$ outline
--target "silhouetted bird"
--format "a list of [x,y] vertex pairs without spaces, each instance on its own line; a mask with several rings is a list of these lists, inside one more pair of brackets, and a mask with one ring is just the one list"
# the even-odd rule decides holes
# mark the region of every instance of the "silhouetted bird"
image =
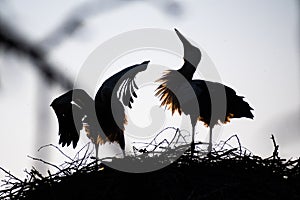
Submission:
[[75,148],[79,140],[79,131],[84,127],[88,136],[95,145],[96,156],[98,159],[98,150],[99,144],[103,144],[106,142],[118,142],[124,154],[125,143],[123,134],[124,130],[124,125],[127,123],[124,106],[131,108],[131,103],[133,103],[133,97],[137,97],[135,91],[138,87],[135,82],[135,76],[140,72],[146,70],[149,61],[144,62],[127,68],[119,72],[106,80],[101,86],[96,95],[94,101],[83,89],[74,89],[56,98],[51,104],[57,116],[59,125],[59,143],[63,146],[73,144],[73,148]]
[[178,70],[171,70],[165,71],[164,75],[157,81],[161,83],[159,87],[156,90],[156,96],[160,97],[161,102],[161,106],[165,106],[174,113],[176,111],[181,115],[182,112],[190,116],[192,127],[192,136],[191,151],[193,156],[195,145],[194,138],[196,121],[202,121],[208,127],[210,127],[210,134],[208,150],[210,152],[212,148],[212,129],[219,122],[224,123],[229,122],[231,118],[239,118],[244,117],[253,119],[252,109],[247,102],[245,102],[241,96],[238,96],[234,90],[220,83],[201,80],[192,80],[193,75],[201,59],[201,53],[199,49],[191,44],[179,31],[175,29],[176,32],[184,47],[184,65]]

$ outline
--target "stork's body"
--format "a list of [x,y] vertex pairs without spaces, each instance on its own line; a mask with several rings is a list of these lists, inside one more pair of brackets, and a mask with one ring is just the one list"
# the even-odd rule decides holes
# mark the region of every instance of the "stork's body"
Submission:
[[134,81],[136,74],[142,71],[146,70],[149,61],[145,62],[129,67],[119,72],[108,79],[102,84],[96,95],[94,100],[83,90],[79,89],[75,89],[68,92],[55,99],[51,104],[57,116],[59,124],[59,133],[60,137],[59,142],[63,146],[73,144],[73,148],[76,148],[79,138],[79,131],[84,127],[88,136],[95,145],[96,153],[96,157],[98,157],[98,146],[107,142],[118,142],[124,154],[125,143],[124,136],[124,127],[127,122],[126,118],[124,105],[130,108],[133,101],[133,97],[137,97],[135,91],[138,88]]
[[208,151],[211,151],[212,145],[212,130],[214,126],[220,122],[225,123],[229,122],[231,118],[239,118],[244,117],[253,119],[252,109],[247,102],[243,101],[243,97],[238,96],[233,89],[220,83],[201,80],[192,80],[193,75],[201,59],[201,54],[200,50],[192,45],[175,29],[176,32],[183,44],[184,48],[184,65],[178,70],[169,70],[157,81],[162,84],[157,88],[156,96],[159,96],[161,101],[162,101],[161,106],[165,106],[173,112],[177,111],[179,114],[184,113],[190,116],[192,127],[192,137],[191,150],[193,155],[195,143],[194,140],[196,121],[202,121],[210,130],[209,144]]

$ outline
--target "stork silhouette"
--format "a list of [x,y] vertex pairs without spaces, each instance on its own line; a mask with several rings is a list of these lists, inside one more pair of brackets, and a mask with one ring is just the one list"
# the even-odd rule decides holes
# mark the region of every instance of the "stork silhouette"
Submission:
[[134,80],[137,74],[147,69],[149,61],[145,61],[145,62],[128,67],[112,76],[104,81],[97,93],[94,101],[83,89],[73,89],[53,100],[51,106],[57,115],[59,127],[59,143],[64,147],[65,145],[69,146],[72,142],[75,149],[79,140],[79,132],[83,127],[86,131],[87,137],[95,144],[96,158],[98,158],[98,151],[99,145],[108,142],[117,142],[120,146],[124,154],[125,143],[124,136],[124,125],[127,123],[124,106],[131,108],[131,104],[137,96],[135,92],[138,88]]
[[191,152],[193,156],[195,145],[194,137],[195,135],[195,126],[198,120],[204,122],[205,126],[209,127],[209,136],[208,151],[212,151],[212,130],[214,126],[220,122],[225,123],[230,122],[230,118],[239,118],[244,117],[253,119],[252,109],[247,102],[242,99],[245,97],[238,96],[233,89],[220,83],[203,80],[192,80],[193,75],[201,59],[201,51],[190,43],[176,28],[175,31],[182,43],[184,48],[184,65],[178,70],[169,70],[164,72],[164,74],[157,82],[161,83],[157,89],[155,95],[159,97],[161,101],[161,105],[172,111],[172,113],[177,112],[181,115],[182,112],[190,116],[192,127],[192,133]]

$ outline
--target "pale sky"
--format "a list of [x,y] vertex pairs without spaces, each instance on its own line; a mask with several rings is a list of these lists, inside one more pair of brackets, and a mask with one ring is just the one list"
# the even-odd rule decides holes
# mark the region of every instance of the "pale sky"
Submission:
[[[229,86],[236,90],[238,94],[246,97],[246,101],[254,108],[254,120],[243,119],[239,120],[232,120],[232,123],[222,126],[221,133],[214,141],[224,140],[234,134],[238,134],[242,144],[256,154],[265,157],[271,155],[273,148],[270,138],[273,133],[280,147],[280,155],[287,158],[300,156],[300,78],[299,3],[295,0],[242,1],[238,0],[218,1],[204,1],[190,0],[186,2],[169,0],[164,2],[177,2],[181,7],[181,15],[170,12],[164,3],[144,1],[134,1],[123,5],[111,4],[109,8],[87,18],[78,32],[50,50],[49,60],[58,66],[62,66],[61,70],[74,79],[90,53],[102,43],[112,37],[124,32],[142,28],[157,28],[171,30],[175,27],[198,44],[205,52],[216,68],[224,84]],[[53,86],[45,92],[40,92],[46,88],[41,79],[26,60],[12,55],[3,54],[0,50],[0,109],[2,113],[1,118],[0,165],[5,168],[22,177],[24,168],[30,168],[32,161],[25,156],[29,155],[44,156],[36,152],[39,146],[50,143],[57,144],[58,140],[58,126],[55,115],[49,106],[52,100],[59,95],[65,92],[57,86]],[[33,41],[38,42],[42,41],[81,1],[71,3],[67,1],[53,1],[46,4],[36,0],[22,1],[2,1],[0,12],[21,34]],[[173,69],[178,69],[181,63],[180,59],[171,60],[166,56],[154,61],[164,64]],[[147,113],[135,111],[136,119],[146,118],[143,126],[151,125],[151,109]],[[48,134],[42,144],[35,144],[37,134]],[[194,77],[203,77],[203,72],[200,64]],[[199,124],[199,133],[205,135],[209,131]],[[54,151],[48,159],[54,162],[59,160]],[[139,63],[142,59],[131,56],[130,63]],[[72,155],[80,146],[74,150],[70,148],[63,148]],[[136,100],[136,105],[143,104],[143,98]],[[48,126],[44,127],[37,126],[41,121]],[[105,5],[111,1],[102,1]],[[128,66],[121,66],[118,70]],[[213,78],[206,75],[206,79]],[[40,113],[36,114],[39,107]]]

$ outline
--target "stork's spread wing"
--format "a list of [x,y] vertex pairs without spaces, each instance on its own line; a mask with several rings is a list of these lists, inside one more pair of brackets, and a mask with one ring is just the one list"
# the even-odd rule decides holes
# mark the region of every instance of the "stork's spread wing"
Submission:
[[58,119],[59,127],[59,133],[60,137],[59,142],[63,146],[67,145],[68,146],[73,142],[73,148],[75,148],[79,139],[79,132],[83,126],[83,120],[86,116],[89,111],[89,108],[93,105],[93,101],[91,97],[84,91],[80,89],[76,89],[68,92],[55,99],[51,104],[51,106],[54,110]]
[[143,71],[147,69],[148,63],[151,61],[146,61],[140,64],[134,65],[123,70],[118,73],[111,78],[118,76],[119,80],[118,81],[118,85],[115,85],[119,88],[118,93],[118,97],[122,102],[125,106],[129,106],[127,107],[132,108],[132,104],[134,100],[133,98],[137,98],[136,91],[137,90],[139,89],[135,81],[135,78],[138,73]]

